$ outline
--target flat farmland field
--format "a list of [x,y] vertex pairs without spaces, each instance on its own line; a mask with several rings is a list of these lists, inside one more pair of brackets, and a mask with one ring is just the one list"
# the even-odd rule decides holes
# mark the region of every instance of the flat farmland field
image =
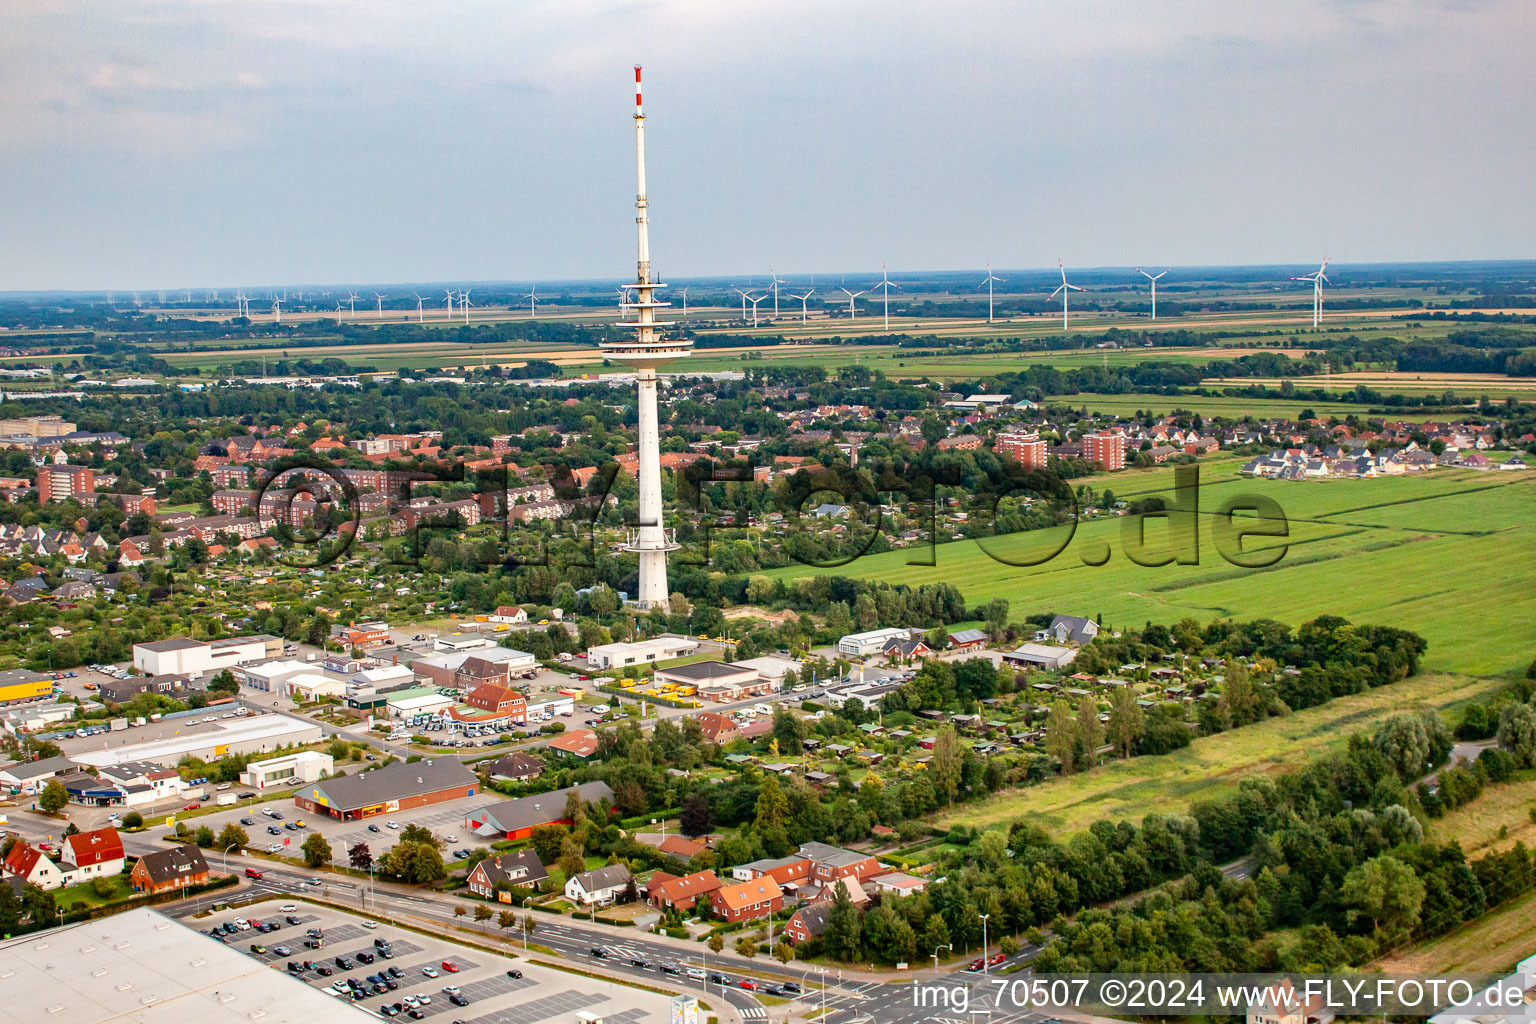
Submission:
[[[1248,480],[1234,476],[1229,461],[1201,468],[1198,564],[1143,567],[1125,556],[1125,542],[1137,523],[1128,517],[1105,517],[1077,525],[936,546],[933,566],[909,564],[926,557],[927,549],[901,549],[864,557],[840,568],[788,567],[769,574],[787,577],[831,573],[909,584],[952,582],[974,603],[1001,596],[1009,601],[1013,618],[1044,611],[1099,617],[1110,627],[1194,619],[1271,617],[1294,625],[1323,614],[1412,629],[1428,639],[1427,669],[1483,675],[1523,669],[1533,656],[1530,623],[1536,620],[1536,474],[1437,470],[1423,477],[1310,483]],[[1227,499],[1251,495],[1273,498],[1284,512],[1290,534],[1284,540],[1249,537],[1243,551],[1270,553],[1279,542],[1289,546],[1283,558],[1268,568],[1245,568],[1225,561],[1216,545],[1218,511]],[[1111,487],[1120,499],[1171,493],[1171,469],[1093,477],[1095,488]],[[1166,552],[1167,524],[1159,518],[1145,523],[1146,545],[1153,555]]]

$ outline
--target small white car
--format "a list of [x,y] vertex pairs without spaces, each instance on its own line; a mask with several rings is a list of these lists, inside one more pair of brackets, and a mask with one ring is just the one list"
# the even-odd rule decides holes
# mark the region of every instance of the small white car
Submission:
[[247,930],[251,927],[248,921],[242,918],[238,918],[233,922],[238,930]]
[[459,837],[455,834],[451,834],[444,837],[444,841],[448,843],[456,843],[459,841]]
[[435,967],[427,966],[422,969],[423,975],[430,978],[435,978],[439,977],[439,973]]
[[442,987],[441,991],[445,994],[451,995],[459,993],[461,991],[459,986],[450,984]]
[[297,908],[295,904],[289,903],[279,905],[279,912],[286,914],[291,914],[296,912]]
[[362,923],[362,927],[369,930],[377,929],[378,925],[376,921],[369,919],[365,919]]

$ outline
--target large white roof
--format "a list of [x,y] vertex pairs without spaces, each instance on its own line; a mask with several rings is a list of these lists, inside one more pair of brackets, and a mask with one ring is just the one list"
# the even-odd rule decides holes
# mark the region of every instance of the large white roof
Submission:
[[[304,736],[319,737],[319,726],[278,714],[264,714],[245,718],[221,719],[208,729],[198,729],[158,740],[72,754],[71,758],[80,763],[99,767],[116,765],[129,761],[149,761],[162,764],[173,764],[188,752],[214,746],[270,740],[286,743],[305,742]],[[177,727],[177,720],[166,720],[161,725]],[[189,719],[186,725],[190,731],[194,723]]]
[[313,1024],[378,1024],[370,1015],[150,909],[142,908],[99,919],[41,932],[0,943],[0,1024],[103,1024],[125,1020],[141,1024]]

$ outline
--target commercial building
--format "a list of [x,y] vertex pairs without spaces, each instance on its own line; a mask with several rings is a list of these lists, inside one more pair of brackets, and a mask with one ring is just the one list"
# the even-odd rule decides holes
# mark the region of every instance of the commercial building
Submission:
[[295,804],[304,810],[342,820],[353,820],[415,808],[476,795],[480,781],[462,762],[452,758],[437,758],[414,762],[400,762],[356,774],[322,780],[299,791],[295,796]]
[[269,658],[281,652],[281,640],[276,641],[276,652],[271,651],[269,645],[273,638],[262,635],[204,642],[187,638],[176,638],[133,645],[133,664],[141,673],[151,676],[169,673],[190,676],[212,673]]
[[1047,446],[1037,432],[1020,433],[1011,432],[997,434],[994,450],[999,454],[1013,459],[1026,469],[1042,469],[1047,467]]
[[47,676],[24,669],[0,670],[0,706],[19,704],[47,699],[52,695],[53,681]]
[[390,694],[386,702],[387,715],[392,719],[407,725],[417,724],[452,707],[456,702],[454,698],[429,687],[415,687]]
[[0,767],[0,787],[12,794],[34,795],[41,792],[48,781],[76,770],[79,766],[67,756],[57,756],[34,761],[19,761]]
[[86,751],[74,756],[74,761],[99,768],[136,761],[172,766],[188,755],[206,761],[236,754],[253,754],[274,752],[283,747],[308,745],[322,739],[322,730],[318,724],[278,714],[261,714],[242,718],[222,719],[203,728],[188,727],[180,733],[153,740],[95,751]]
[[[463,688],[463,681],[475,673],[474,678],[501,676],[503,680],[534,675],[539,665],[531,653],[490,645],[465,650],[440,652],[413,660],[410,667],[416,678],[424,684],[447,688]],[[500,670],[487,674],[482,666],[465,667],[472,659],[477,662],[498,666]]]
[[1002,660],[1005,664],[1020,668],[1051,670],[1062,668],[1075,660],[1077,653],[1075,649],[1035,643],[1024,643],[1013,652],[1007,652],[1002,655]]
[[606,782],[594,781],[572,787],[489,804],[465,814],[464,829],[477,835],[515,841],[530,837],[535,828],[553,824],[571,825],[574,821],[565,813],[572,793],[584,804],[594,804],[613,799],[613,794]]
[[289,659],[242,666],[231,671],[239,684],[264,692],[282,693],[281,682],[301,673],[314,672],[316,667],[313,663]]
[[866,657],[880,654],[891,639],[905,640],[910,637],[910,630],[893,627],[846,635],[840,638],[837,649],[839,654],[849,657]]
[[1081,439],[1084,459],[1091,463],[1100,463],[1106,471],[1123,469],[1125,465],[1125,438],[1117,434],[1101,432],[1084,435]]
[[59,437],[76,432],[76,422],[64,421],[58,415],[41,415],[43,416],[13,418],[0,420],[0,436],[22,436],[34,438]]
[[700,698],[723,703],[776,693],[782,682],[782,676],[769,679],[752,666],[718,662],[700,662],[654,672],[656,684],[672,684],[679,687],[693,688]]
[[687,638],[671,637],[662,637],[653,639],[629,643],[610,643],[589,648],[586,658],[590,667],[603,671],[653,663],[682,656],[697,649],[698,643]]
[[239,781],[244,785],[259,789],[292,785],[290,780],[297,779],[299,783],[306,784],[316,782],[334,771],[334,761],[330,754],[318,751],[301,751],[293,754],[265,760],[249,762]]
[[163,800],[180,798],[188,789],[178,770],[164,765],[134,761],[99,766],[94,786],[90,782],[90,775],[82,775],[78,780],[65,783],[77,800],[85,804],[137,807]]
[[0,1002],[9,1021],[67,1024],[239,1024],[322,1021],[332,1024],[378,1024],[377,1017],[244,953],[244,946],[226,945],[188,926],[146,907],[0,942],[0,959],[8,968],[0,973]]

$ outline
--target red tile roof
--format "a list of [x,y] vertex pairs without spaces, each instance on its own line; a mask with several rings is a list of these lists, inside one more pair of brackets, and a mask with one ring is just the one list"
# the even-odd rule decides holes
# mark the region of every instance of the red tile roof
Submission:
[[121,860],[124,856],[124,850],[119,834],[114,828],[107,827],[70,836],[64,842],[67,861],[79,867],[84,867],[114,860]]

